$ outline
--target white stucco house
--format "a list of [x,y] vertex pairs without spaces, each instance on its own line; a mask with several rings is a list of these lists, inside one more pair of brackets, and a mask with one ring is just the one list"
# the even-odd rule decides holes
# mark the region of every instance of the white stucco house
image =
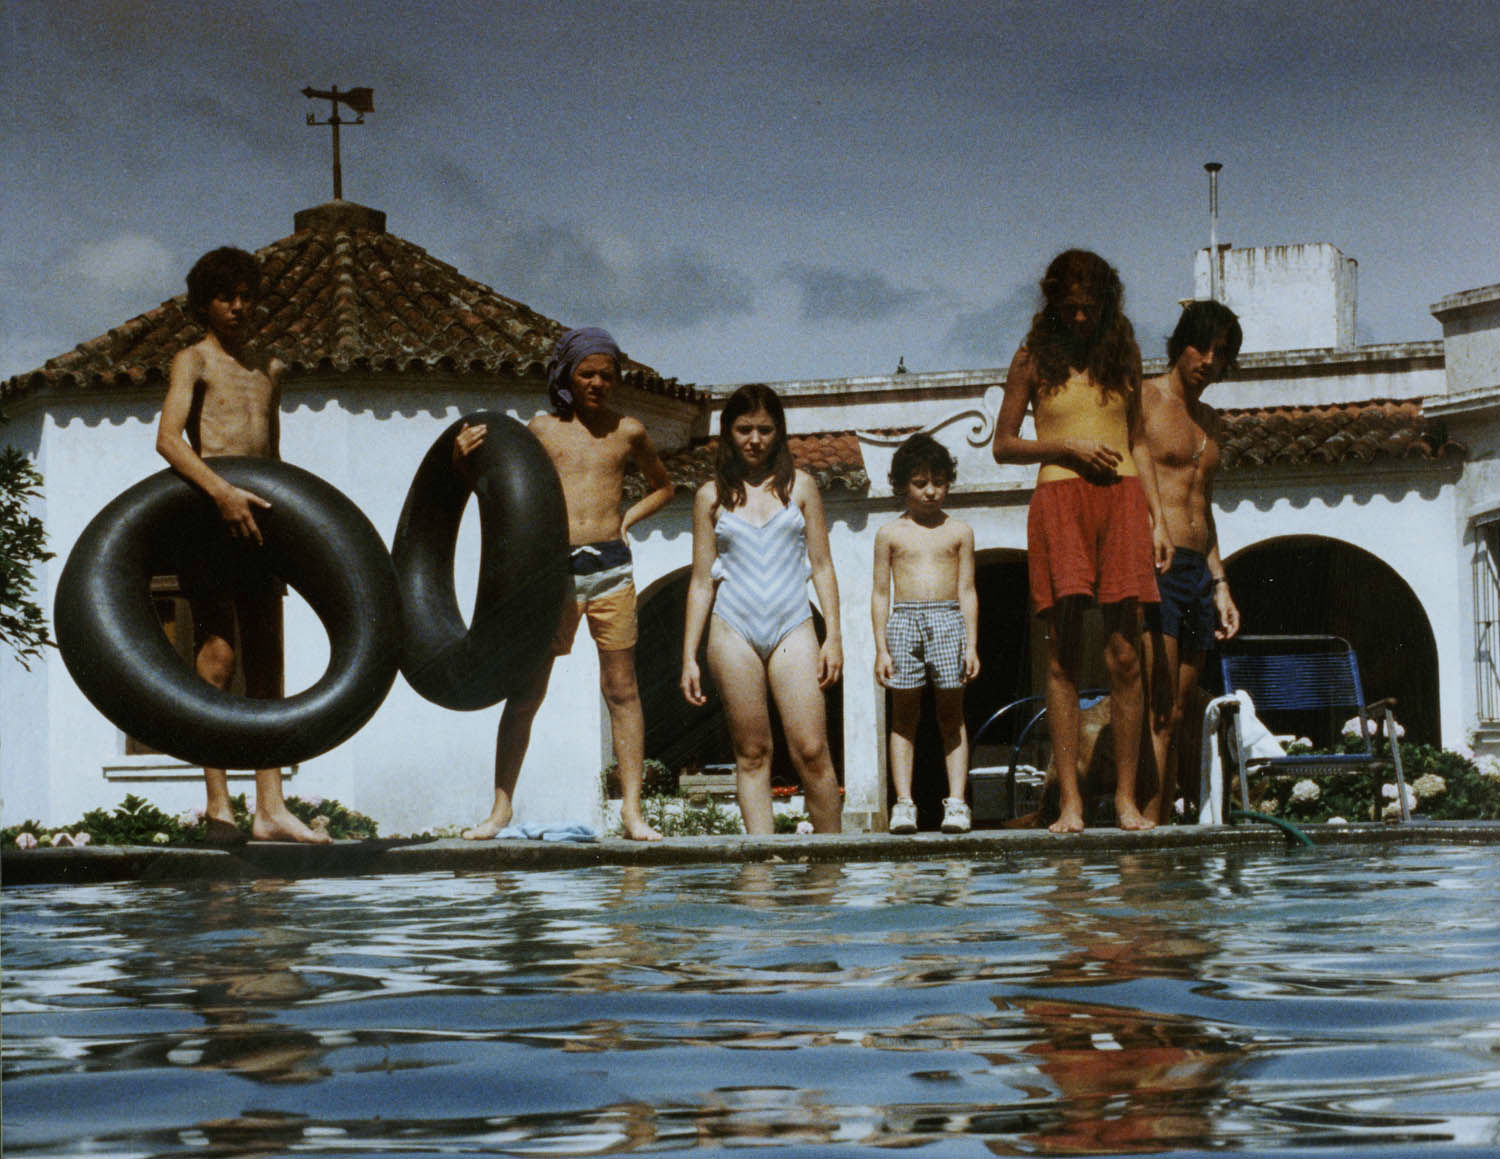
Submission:
[[[1247,338],[1237,374],[1210,397],[1227,418],[1216,511],[1231,584],[1250,631],[1334,631],[1355,643],[1371,696],[1395,695],[1413,739],[1500,750],[1500,683],[1496,653],[1500,598],[1500,285],[1456,293],[1433,306],[1442,340],[1354,346],[1355,264],[1328,245],[1219,250],[1220,295],[1243,317]],[[415,465],[448,422],[475,409],[502,409],[524,420],[545,407],[544,362],[560,327],[385,231],[384,214],[340,201],[297,214],[294,234],[265,248],[264,334],[290,367],[283,405],[282,456],[323,476],[355,500],[389,542]],[[994,465],[988,451],[1005,371],[973,370],[780,383],[797,460],[823,488],[843,605],[846,677],[830,697],[832,739],[846,791],[846,827],[883,828],[886,799],[884,694],[875,683],[868,611],[874,532],[898,507],[884,482],[893,449],[910,430],[931,430],[960,460],[952,506],[977,532],[983,673],[967,698],[971,727],[1037,686],[1039,646],[1027,607],[1024,524],[1034,470]],[[10,420],[2,436],[34,457],[47,482],[39,513],[57,557],[39,576],[39,599],[49,610],[62,562],[87,521],[118,492],[161,466],[152,444],[170,355],[196,335],[177,298],[0,387]],[[633,547],[642,618],[638,665],[647,718],[647,752],[676,768],[729,761],[727,737],[717,709],[690,710],[676,689],[683,600],[690,557],[691,490],[709,474],[718,403],[733,387],[690,388],[632,362],[618,403],[646,423],[679,489],[676,500],[639,530]],[[0,659],[0,785],[5,819],[60,824],[132,792],[175,810],[201,802],[200,772],[164,755],[141,752],[82,697],[55,653],[30,668]],[[382,708],[350,741],[292,771],[288,791],[336,797],[397,833],[476,819],[488,805],[497,709],[457,714],[421,700],[400,678]],[[519,820],[601,822],[598,771],[612,758],[593,649],[584,640],[557,666],[517,793]],[[327,644],[313,614],[294,596],[287,601],[287,689],[310,685],[327,662]],[[459,538],[458,588],[472,593],[477,562],[477,518]],[[1194,293],[1207,297],[1210,253],[1198,254]]]

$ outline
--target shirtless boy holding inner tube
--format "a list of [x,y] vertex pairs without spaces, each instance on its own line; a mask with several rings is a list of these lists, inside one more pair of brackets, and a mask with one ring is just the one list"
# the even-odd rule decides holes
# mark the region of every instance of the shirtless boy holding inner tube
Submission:
[[[612,411],[607,402],[619,380],[621,352],[607,331],[582,327],[562,334],[548,369],[551,414],[537,415],[528,425],[557,468],[567,508],[575,598],[566,605],[553,649],[554,656],[568,654],[580,622],[586,616],[599,655],[601,688],[610,716],[612,737],[622,788],[621,824],[625,837],[636,840],[658,840],[662,835],[646,823],[640,804],[644,771],[644,719],[635,669],[636,599],[628,540],[629,529],[667,504],[674,494],[670,479],[641,421]],[[494,802],[488,818],[461,834],[472,841],[493,838],[512,821],[514,791],[529,742],[533,720],[545,695],[553,663],[545,663],[530,687],[506,700],[498,729],[494,777]],[[454,440],[454,465],[462,472],[466,457],[484,441],[486,426],[463,427]],[[632,461],[645,478],[648,492],[621,515],[620,510],[626,466]]]
[[[228,691],[234,676],[236,622],[247,697],[265,699],[282,697],[282,585],[256,558],[263,541],[254,511],[271,507],[267,500],[229,483],[204,462],[204,456],[235,455],[279,459],[280,363],[251,341],[251,319],[262,278],[256,257],[244,251],[225,246],[203,255],[187,275],[189,313],[207,329],[205,337],[173,356],[155,447],[179,475],[206,493],[216,503],[230,542],[203,544],[203,555],[183,567],[178,581],[193,610],[196,673],[216,687]],[[327,843],[331,838],[310,829],[286,808],[280,768],[256,769],[256,799],[251,834],[255,839]],[[235,825],[225,768],[204,768],[206,791],[205,824],[209,841],[224,844],[244,839]]]

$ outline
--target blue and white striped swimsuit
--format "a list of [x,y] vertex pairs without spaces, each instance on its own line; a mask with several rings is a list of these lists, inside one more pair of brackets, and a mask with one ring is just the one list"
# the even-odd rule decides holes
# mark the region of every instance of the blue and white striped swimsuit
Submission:
[[712,613],[745,639],[765,662],[788,634],[812,616],[806,586],[811,570],[807,553],[804,517],[796,503],[789,503],[762,526],[755,526],[731,511],[720,509],[715,520],[717,555],[711,574],[719,582]]

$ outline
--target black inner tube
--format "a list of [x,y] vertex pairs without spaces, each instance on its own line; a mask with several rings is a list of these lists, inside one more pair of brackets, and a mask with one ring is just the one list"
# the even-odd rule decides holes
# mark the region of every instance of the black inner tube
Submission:
[[354,503],[326,481],[291,464],[261,458],[217,457],[206,460],[221,477],[270,501],[272,508],[254,512],[264,539],[263,569],[287,582],[305,598],[329,634],[329,667],[308,690],[284,699],[251,699],[220,691],[198,677],[173,650],[156,615],[149,589],[152,575],[173,571],[194,553],[226,546],[227,534],[213,501],[171,470],[161,471],[121,493],[90,522],[71,553],[59,581],[54,615],[57,638],[66,667],[89,700],[118,727],[156,749],[198,765],[242,769],[286,766],[320,755],[354,734],[376,711],[393,683],[399,656],[401,605],[391,560],[377,531]]
[[[404,610],[401,672],[422,697],[453,710],[473,710],[492,705],[527,687],[541,666],[550,661],[552,643],[570,587],[568,567],[569,544],[566,505],[556,470],[542,445],[526,427],[503,413],[486,411],[469,415],[446,428],[426,454],[412,482],[399,521],[392,550]],[[481,557],[473,623],[466,626],[459,608],[453,573],[455,545],[471,487],[452,465],[452,442],[463,424],[487,426],[485,441],[468,458],[481,524]]]

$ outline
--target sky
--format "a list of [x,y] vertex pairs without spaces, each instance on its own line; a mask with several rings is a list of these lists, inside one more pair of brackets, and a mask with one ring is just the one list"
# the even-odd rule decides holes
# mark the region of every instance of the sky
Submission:
[[291,233],[293,213],[331,198],[330,130],[305,124],[330,108],[300,90],[371,86],[376,110],[342,135],[344,197],[387,212],[388,229],[469,275],[567,325],[606,325],[629,353],[667,375],[702,384],[865,375],[1003,366],[1024,334],[1046,261],[1070,245],[1095,249],[1119,269],[1144,356],[1161,355],[1181,298],[1193,295],[1192,254],[1209,240],[1207,161],[1221,162],[1219,241],[1241,246],[1328,241],[1359,263],[1359,342],[1440,338],[1428,307],[1446,294],[1500,281],[1500,6],[1493,0],[1262,2],[821,2],[405,0],[244,0],[228,5],[142,0],[6,0],[0,7],[0,94],[9,113],[0,197],[0,378],[27,371],[178,293],[197,255],[223,243],[255,249]]

